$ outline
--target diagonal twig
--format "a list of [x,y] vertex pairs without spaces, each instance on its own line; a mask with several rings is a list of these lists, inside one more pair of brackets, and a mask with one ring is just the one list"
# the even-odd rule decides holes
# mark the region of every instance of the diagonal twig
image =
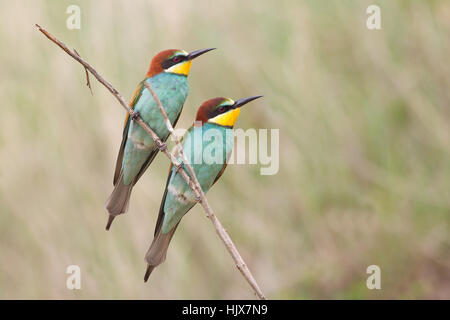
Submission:
[[151,87],[144,81],[145,86],[150,92],[157,103],[160,110],[165,120],[167,128],[173,136],[181,157],[191,176],[187,174],[182,165],[172,153],[168,151],[166,146],[157,135],[142,119],[138,113],[131,109],[117,90],[108,82],[103,77],[99,75],[95,69],[79,56],[76,52],[72,52],[66,45],[57,39],[36,23],[38,30],[44,34],[49,39],[56,44],[69,55],[85,67],[86,72],[88,71],[113,94],[125,110],[130,114],[131,118],[147,132],[155,142],[159,148],[169,159],[173,164],[194,193],[212,222],[217,233],[225,245],[233,259],[238,269],[252,288],[259,299],[265,300],[266,298],[259,287],[257,283],[225,229],[215,215],[199,183],[192,167],[187,161],[182,147],[178,137],[174,134],[174,130],[158,97]]

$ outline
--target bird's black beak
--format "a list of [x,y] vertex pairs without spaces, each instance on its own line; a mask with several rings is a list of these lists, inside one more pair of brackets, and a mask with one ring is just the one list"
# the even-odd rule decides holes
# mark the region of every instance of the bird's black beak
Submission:
[[203,54],[212,50],[217,49],[215,48],[208,48],[206,49],[195,50],[195,51],[189,53],[187,57],[187,60],[192,60]]
[[260,95],[258,96],[254,96],[241,99],[240,99],[236,101],[235,102],[233,106],[233,110],[234,109],[238,108],[256,99],[263,97],[264,96]]

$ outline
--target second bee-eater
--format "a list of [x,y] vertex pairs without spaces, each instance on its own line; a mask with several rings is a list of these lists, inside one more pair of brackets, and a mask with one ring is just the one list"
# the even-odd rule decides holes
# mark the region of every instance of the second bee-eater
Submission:
[[[202,190],[206,193],[224,172],[234,144],[233,127],[239,115],[241,106],[262,96],[254,96],[235,101],[221,97],[212,99],[205,102],[199,107],[194,125],[188,130],[183,140],[183,149],[186,157],[193,168]],[[169,244],[176,229],[183,216],[197,203],[197,199],[188,185],[175,168],[171,165],[157,220],[153,241],[146,255],[146,261],[148,265],[144,280],[147,281],[150,274],[156,266],[164,262]]]
[[[144,81],[150,85],[157,95],[165,109],[171,123],[175,126],[189,92],[187,79],[193,59],[213,49],[209,48],[195,51],[188,53],[182,50],[171,49],[160,52],[153,58],[145,78],[138,86],[131,100],[130,105],[160,138],[164,142],[168,139],[169,133],[157,104],[145,86]],[[154,159],[159,150],[152,138],[144,130],[127,115],[124,127],[122,141],[117,159],[113,182],[115,188],[106,203],[109,218],[106,228],[108,231],[115,216],[127,212],[131,192],[133,187]]]

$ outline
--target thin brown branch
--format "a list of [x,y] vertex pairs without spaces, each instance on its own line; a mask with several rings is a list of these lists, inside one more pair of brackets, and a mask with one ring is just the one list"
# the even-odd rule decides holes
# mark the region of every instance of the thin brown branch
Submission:
[[236,266],[253,289],[256,295],[260,299],[266,299],[258,285],[232,241],[230,237],[217,218],[208,202],[204,193],[201,188],[193,169],[187,161],[178,137],[174,134],[174,130],[158,97],[149,85],[144,81],[146,87],[150,92],[156,101],[165,120],[167,128],[173,136],[178,148],[179,153],[185,166],[191,174],[191,177],[187,174],[182,165],[172,153],[168,151],[166,146],[152,129],[143,121],[138,113],[131,109],[117,90],[101,76],[97,73],[95,69],[91,66],[76,53],[68,49],[66,45],[57,39],[36,23],[36,27],[49,39],[56,44],[69,55],[81,64],[101,83],[113,94],[122,106],[130,115],[133,120],[137,123],[148,133],[158,146],[162,152],[166,155],[176,168],[179,173],[189,186],[199,200],[203,208],[212,222],[218,235],[224,243],[236,264]]

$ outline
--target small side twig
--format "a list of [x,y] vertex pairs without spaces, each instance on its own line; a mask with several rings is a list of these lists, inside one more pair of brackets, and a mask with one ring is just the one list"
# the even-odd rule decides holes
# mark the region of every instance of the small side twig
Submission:
[[[91,93],[92,96],[93,94],[93,92],[91,87],[89,75],[88,71],[86,67],[84,67],[86,76],[86,82],[87,80],[86,84],[89,88]],[[81,57],[77,51],[75,50],[77,49],[73,49],[76,54],[81,58]]]
[[[253,276],[249,270],[230,237],[217,218],[208,202],[204,193],[198,181],[194,171],[186,159],[182,146],[178,138],[174,133],[174,130],[158,97],[151,87],[144,81],[145,86],[150,92],[156,101],[165,120],[167,128],[174,137],[180,155],[191,176],[187,174],[182,165],[174,155],[165,148],[160,149],[169,159],[176,168],[178,172],[186,182],[199,200],[203,208],[212,222],[218,235],[224,243],[227,249],[235,262],[238,269],[250,285],[259,299],[266,299]],[[37,29],[44,34],[49,39],[56,44],[69,55],[85,67],[86,72],[88,71],[113,94],[122,106],[132,117],[134,121],[138,124],[148,133],[158,146],[166,145],[149,126],[142,119],[139,114],[131,109],[117,90],[108,82],[104,78],[98,74],[96,70],[85,61],[75,52],[68,49],[66,45],[57,39],[40,26],[36,24]]]

